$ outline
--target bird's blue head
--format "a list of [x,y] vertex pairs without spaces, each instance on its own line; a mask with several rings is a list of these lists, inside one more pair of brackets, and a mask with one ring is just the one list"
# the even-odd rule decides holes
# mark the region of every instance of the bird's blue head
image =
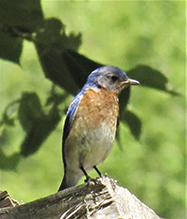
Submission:
[[93,87],[101,89],[102,88],[109,90],[118,92],[118,93],[124,88],[127,86],[132,85],[136,85],[140,83],[136,80],[135,80],[128,78],[128,77],[124,71],[117,67],[109,65],[95,69],[90,75],[89,75],[86,83],[86,87]]

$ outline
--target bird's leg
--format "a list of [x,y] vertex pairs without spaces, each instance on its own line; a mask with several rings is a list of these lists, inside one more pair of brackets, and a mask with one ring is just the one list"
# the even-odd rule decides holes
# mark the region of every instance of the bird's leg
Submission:
[[96,166],[92,167],[94,168],[100,177],[102,177],[102,174],[101,173]]
[[91,178],[87,173],[83,167],[84,166],[80,166],[80,168],[84,174],[86,178],[85,182],[89,182],[91,179]]

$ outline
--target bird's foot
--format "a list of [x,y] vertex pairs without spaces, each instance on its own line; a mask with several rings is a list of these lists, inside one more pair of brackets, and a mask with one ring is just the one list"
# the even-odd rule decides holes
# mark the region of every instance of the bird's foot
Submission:
[[85,180],[85,184],[86,183],[90,186],[91,186],[95,185],[99,183],[99,180],[97,180],[101,177],[96,178],[96,179],[89,177],[88,176]]

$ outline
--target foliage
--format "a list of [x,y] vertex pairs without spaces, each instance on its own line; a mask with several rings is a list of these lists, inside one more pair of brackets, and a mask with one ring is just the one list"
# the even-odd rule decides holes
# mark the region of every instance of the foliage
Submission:
[[[45,75],[48,78],[55,84],[59,86],[67,92],[75,95],[85,82],[88,74],[96,68],[102,66],[102,64],[95,62],[76,52],[81,42],[81,34],[75,35],[71,34],[68,36],[65,32],[65,27],[60,20],[54,18],[48,19],[42,19],[42,11],[39,2],[35,2],[32,8],[29,8],[30,4],[26,5],[26,8],[22,9],[23,5],[12,2],[12,7],[16,6],[13,11],[17,11],[17,16],[10,13],[9,16],[10,21],[5,20],[2,24],[2,35],[5,34],[15,39],[14,44],[16,44],[13,58],[6,49],[2,50],[4,54],[0,57],[18,63],[21,55],[22,45],[16,42],[16,39],[25,40],[29,40],[34,43]],[[14,118],[19,120],[21,125],[27,134],[21,147],[21,154],[26,156],[35,152],[56,126],[60,119],[59,113],[57,108],[58,104],[54,102],[56,113],[46,115],[42,112],[43,110],[39,98],[36,93],[24,93],[18,102],[18,117]],[[175,92],[167,89],[167,78],[162,73],[147,66],[139,66],[127,72],[130,77],[138,79],[142,85],[174,94]],[[129,115],[126,118],[127,113],[122,117],[122,121],[128,120],[127,123],[132,130],[132,134],[134,134],[137,139],[139,138],[141,125],[135,127],[133,124],[134,122]],[[120,99],[121,103],[121,109],[124,111],[128,102],[130,89],[129,87],[129,91],[125,90],[123,92]],[[7,106],[3,114],[7,116],[1,120],[1,125],[9,125],[10,119],[7,112]],[[1,10],[4,11],[8,7],[11,12],[11,9],[3,0]],[[30,19],[25,21],[24,17],[25,11],[30,11]],[[41,23],[41,26],[33,25],[36,23]],[[55,114],[58,115],[56,119],[54,118]],[[22,18],[20,21],[20,10]],[[55,101],[52,97],[51,101]],[[137,116],[135,120],[139,120]],[[38,131],[42,129],[42,133]],[[50,121],[46,118],[50,118]],[[141,124],[140,121],[137,122]]]
[[[35,79],[40,85],[27,89],[27,86],[20,90],[18,95],[8,102],[2,111],[2,117],[0,121],[1,141],[2,147],[0,147],[0,168],[4,170],[16,170],[20,164],[26,161],[22,158],[38,152],[45,146],[44,142],[48,138],[50,139],[53,131],[58,129],[58,125],[70,102],[70,98],[78,92],[85,82],[87,77],[91,71],[105,63],[111,64],[110,57],[107,61],[101,58],[99,62],[93,61],[91,57],[88,58],[79,52],[86,42],[84,42],[84,34],[66,33],[67,26],[59,19],[55,18],[45,18],[43,12],[40,1],[23,0],[13,1],[0,0],[0,16],[1,20],[0,29],[0,57],[5,60],[21,65],[21,59],[24,58],[24,45],[29,42],[34,46],[42,69],[39,73],[34,75]],[[129,53],[124,55],[131,65],[126,72],[129,77],[139,80],[142,87],[149,88],[146,93],[143,100],[137,93],[137,98],[146,102],[151,100],[154,102],[152,98],[157,91],[157,97],[162,97],[161,91],[164,91],[169,101],[176,96],[180,96],[179,93],[169,88],[168,83],[168,78],[160,69],[168,69],[162,68],[150,67],[148,62],[134,66],[138,59],[145,61],[149,55],[149,51],[155,51],[153,44],[160,36],[150,35],[148,31],[144,37],[140,34],[135,35],[133,42],[127,35],[126,39],[130,44],[128,46]],[[142,131],[142,126],[146,126],[146,122],[138,115],[136,111],[129,106],[129,100],[131,93],[130,88],[123,91],[120,96],[120,118],[121,123],[117,135],[118,145],[126,144],[124,141],[124,130],[128,127],[133,137],[141,142],[143,138],[146,145],[151,145],[151,150],[147,148],[147,154],[151,157],[156,157],[155,161],[145,161],[144,153],[137,148],[137,153],[132,152],[136,163],[130,160],[131,168],[126,167],[127,173],[129,170],[129,178],[136,165],[142,165],[140,172],[147,170],[150,162],[160,162],[156,155],[163,152],[160,148],[163,133],[157,134],[153,132],[146,135]],[[114,18],[110,24],[116,34],[120,32],[121,21],[125,21],[127,26],[131,21],[132,17],[126,10],[126,17],[120,18],[124,15],[121,10]],[[19,129],[18,121],[24,131],[20,130],[18,143],[20,146],[15,149],[6,149],[8,143],[7,136],[11,136],[12,128]],[[153,178],[145,177],[150,182],[143,185],[140,179],[143,181],[142,175],[138,173],[137,187],[132,186],[132,190],[136,191],[137,188],[142,188],[136,192],[144,197],[148,191],[144,187],[153,185],[156,172]],[[178,4],[174,5],[170,4],[161,3],[151,10],[155,13],[156,9],[160,15],[164,16],[159,10],[175,6],[180,8]],[[159,182],[155,180],[160,188],[156,187],[157,194],[162,192],[167,194],[164,200],[168,200],[168,188],[164,185],[160,186]],[[69,7],[64,2],[63,11],[64,16],[70,19],[66,14],[68,10],[72,13],[83,9]],[[162,208],[160,204],[152,203],[160,209],[161,216],[165,217],[169,215],[167,206]],[[134,15],[134,19],[141,18],[142,29],[146,30],[146,20],[142,12],[142,16]],[[183,58],[177,46],[173,50],[174,59],[179,56]],[[130,11],[134,10],[138,11],[139,3],[135,4],[128,4]],[[160,116],[165,116],[163,105],[158,101],[153,107],[163,108]],[[175,189],[171,189],[175,201],[181,203],[177,197]],[[153,116],[152,111],[146,110],[147,119]],[[118,178],[108,164],[107,172],[112,174]],[[95,21],[88,15],[84,15],[93,25]],[[142,11],[147,9],[149,3],[143,3]],[[181,172],[176,173],[183,181],[183,174],[181,169]],[[117,39],[112,41],[110,48],[116,45]],[[98,11],[102,8],[104,3],[98,4]],[[99,35],[96,29],[90,28],[91,31],[95,31],[95,35]],[[107,20],[110,12],[106,11],[105,15]],[[171,186],[177,184],[177,180],[173,180]],[[130,179],[126,177],[126,181],[131,186]],[[100,38],[104,41],[105,36],[101,34]],[[93,50],[91,43],[88,49]],[[163,169],[163,164],[159,164],[160,168]],[[115,7],[120,8],[119,2]],[[33,175],[35,183],[37,177]],[[113,155],[116,160],[118,155]],[[92,8],[88,8],[93,14]],[[151,20],[153,14],[149,14]],[[163,17],[159,19],[169,20]],[[47,94],[43,94],[46,88]],[[135,31],[136,24],[134,28],[131,32]],[[107,52],[103,51],[106,57]],[[155,121],[158,127],[159,122]],[[44,72],[44,77],[40,74]],[[162,199],[157,199],[159,203]],[[174,200],[171,204],[175,205]],[[168,11],[168,17],[171,16]],[[109,5],[108,9],[113,6]],[[142,56],[140,59],[139,52]],[[48,80],[44,80],[45,76]]]

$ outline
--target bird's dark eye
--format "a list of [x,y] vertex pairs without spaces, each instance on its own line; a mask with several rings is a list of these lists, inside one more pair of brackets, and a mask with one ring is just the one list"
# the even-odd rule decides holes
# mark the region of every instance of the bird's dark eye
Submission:
[[118,78],[117,76],[111,76],[112,81],[115,82],[119,79]]

